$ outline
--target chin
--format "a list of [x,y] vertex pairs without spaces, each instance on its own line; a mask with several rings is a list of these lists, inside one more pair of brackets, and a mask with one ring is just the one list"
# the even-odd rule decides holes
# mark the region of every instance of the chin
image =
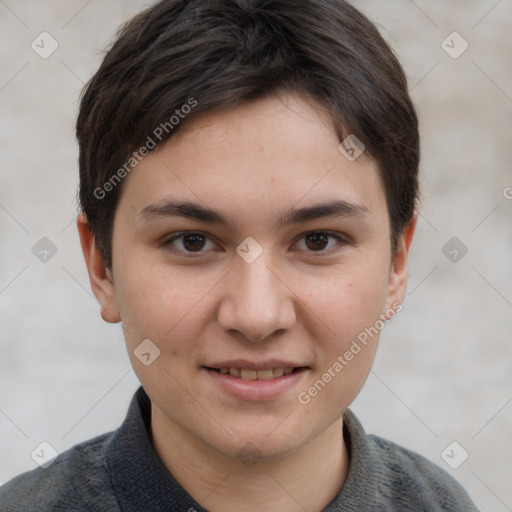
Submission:
[[218,451],[231,458],[235,458],[243,462],[259,460],[273,460],[282,458],[295,452],[305,445],[309,439],[314,437],[313,433],[302,432],[295,426],[279,426],[279,421],[273,422],[272,426],[266,424],[263,428],[253,429],[244,429],[238,432],[235,430],[229,430],[232,437],[226,436],[223,440],[218,439],[217,441],[210,439],[210,444],[213,444]]

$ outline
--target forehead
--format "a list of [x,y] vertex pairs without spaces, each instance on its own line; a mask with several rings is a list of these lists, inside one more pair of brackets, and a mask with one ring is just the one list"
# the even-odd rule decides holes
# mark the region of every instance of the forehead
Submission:
[[306,207],[322,201],[343,200],[364,206],[375,216],[387,216],[384,193],[375,162],[364,153],[354,161],[349,160],[339,149],[339,143],[330,115],[319,105],[298,95],[287,95],[248,102],[234,108],[205,113],[190,121],[168,141],[150,154],[133,170],[124,183],[119,208],[129,205],[132,213],[138,213],[148,205],[169,198],[197,202],[230,214],[250,216],[255,220],[272,222],[279,206],[289,209],[293,206]]

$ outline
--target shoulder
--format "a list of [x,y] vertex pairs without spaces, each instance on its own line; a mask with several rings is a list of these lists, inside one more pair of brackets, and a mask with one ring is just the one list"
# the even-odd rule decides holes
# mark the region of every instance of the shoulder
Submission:
[[479,512],[462,486],[446,471],[421,455],[380,437],[366,434],[361,424],[351,410],[347,409],[344,415],[344,435],[350,454],[350,466],[346,481],[338,498],[338,503],[348,504],[347,510],[357,510],[363,512],[393,512],[397,510],[429,512]]
[[377,492],[383,500],[395,503],[403,502],[404,506],[414,500],[426,511],[441,511],[456,512],[462,510],[469,512],[478,512],[478,510],[462,487],[448,472],[421,455],[380,437],[369,434],[368,439],[369,447],[374,457],[379,460],[380,473],[377,478]]
[[53,512],[103,510],[115,511],[119,509],[110,490],[109,478],[103,455],[112,434],[105,434],[75,446],[60,454],[47,468],[38,468],[18,476],[0,488],[0,503],[2,512],[18,512],[22,510],[29,510],[33,512]]

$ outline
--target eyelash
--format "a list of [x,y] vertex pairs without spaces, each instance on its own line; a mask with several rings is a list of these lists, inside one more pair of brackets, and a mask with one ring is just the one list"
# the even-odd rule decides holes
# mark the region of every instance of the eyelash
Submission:
[[[313,254],[330,254],[339,250],[344,246],[350,245],[350,241],[347,238],[332,232],[325,230],[313,230],[302,234],[294,244],[295,246],[299,241],[303,241],[308,235],[318,234],[319,235],[326,235],[330,238],[334,238],[336,241],[336,246],[329,249],[324,249],[316,251],[312,250],[302,249],[300,250]],[[170,246],[172,251],[191,257],[199,256],[208,251],[201,250],[196,252],[183,250],[172,248],[172,243],[188,235],[197,235],[204,236],[207,242],[214,243],[209,236],[202,232],[198,231],[184,231],[174,235],[163,243],[163,246],[168,247]]]

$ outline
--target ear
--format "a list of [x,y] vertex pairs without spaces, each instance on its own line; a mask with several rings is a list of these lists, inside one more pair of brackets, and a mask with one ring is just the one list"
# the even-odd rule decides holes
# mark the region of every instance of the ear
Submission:
[[400,236],[396,250],[392,255],[388,287],[388,296],[387,305],[388,311],[396,309],[397,304],[402,304],[405,294],[407,282],[408,266],[408,258],[417,222],[417,214],[415,214]]
[[115,287],[111,271],[107,268],[96,244],[95,239],[85,214],[81,213],[77,218],[77,225],[82,249],[90,280],[91,288],[101,307],[101,315],[103,320],[109,323],[118,323],[121,319],[117,304]]

